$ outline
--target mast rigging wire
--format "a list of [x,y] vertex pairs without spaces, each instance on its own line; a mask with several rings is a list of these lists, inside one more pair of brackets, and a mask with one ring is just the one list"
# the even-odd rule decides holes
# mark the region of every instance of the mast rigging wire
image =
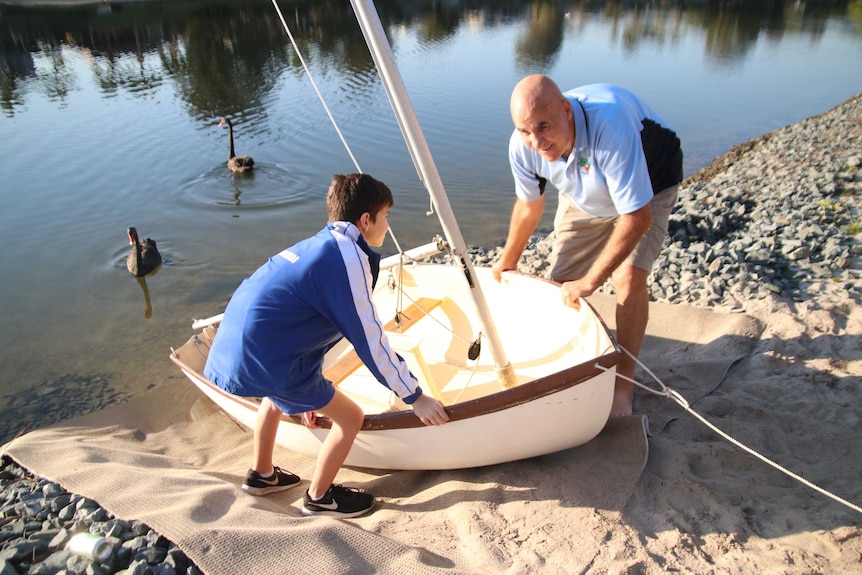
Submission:
[[356,168],[357,172],[363,173],[357,161],[333,116],[330,111],[306,63],[279,7],[276,0],[272,0],[273,5],[281,22],[284,29],[287,34],[294,49],[312,85],[331,122]]
[[[357,160],[339,127],[314,79],[312,74],[284,17],[276,0],[272,0],[273,5],[285,31],[298,58],[329,119],[340,139],[344,147],[351,159],[358,173],[363,173],[361,168]],[[390,225],[388,232],[394,243],[399,254],[403,254],[403,251]]]

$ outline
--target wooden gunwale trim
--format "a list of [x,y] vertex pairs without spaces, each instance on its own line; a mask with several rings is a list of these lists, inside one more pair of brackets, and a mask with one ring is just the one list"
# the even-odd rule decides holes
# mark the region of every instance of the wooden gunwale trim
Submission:
[[[622,356],[620,351],[615,350],[607,354],[575,366],[493,394],[445,407],[451,421],[458,421],[492,413],[531,402],[582,383],[604,372],[597,364],[609,369],[618,364]],[[395,412],[366,415],[361,430],[366,431],[380,431],[424,427],[423,423],[409,410]],[[200,374],[183,363],[181,359],[171,354],[170,359],[185,372],[194,374],[196,380],[217,394],[239,405],[256,413],[259,403],[259,399],[236,396],[224,391]],[[280,421],[292,424],[303,425],[299,416],[283,414]],[[316,423],[323,428],[331,428],[331,422],[327,417],[320,415]]]

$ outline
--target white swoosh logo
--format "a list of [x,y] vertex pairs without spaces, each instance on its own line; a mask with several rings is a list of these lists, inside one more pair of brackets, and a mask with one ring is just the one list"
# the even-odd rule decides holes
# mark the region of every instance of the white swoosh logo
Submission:
[[312,501],[312,504],[329,510],[337,510],[338,506],[337,502],[334,501],[330,503],[320,503]]

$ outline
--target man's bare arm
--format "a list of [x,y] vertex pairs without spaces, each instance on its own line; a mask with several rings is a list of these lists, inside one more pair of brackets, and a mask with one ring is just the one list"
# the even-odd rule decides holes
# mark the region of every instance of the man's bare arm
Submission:
[[545,204],[544,195],[532,202],[527,202],[518,198],[513,208],[508,236],[500,258],[493,268],[493,274],[497,282],[501,280],[502,271],[517,269],[518,262],[528,240],[535,230],[544,212]]

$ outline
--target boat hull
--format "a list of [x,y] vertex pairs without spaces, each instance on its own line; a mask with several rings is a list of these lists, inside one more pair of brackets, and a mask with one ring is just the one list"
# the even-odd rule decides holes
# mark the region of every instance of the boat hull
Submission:
[[[477,275],[496,319],[518,382],[511,388],[498,382],[496,368],[484,352],[476,362],[466,358],[468,343],[449,332],[477,333],[476,320],[466,303],[456,267],[425,264],[397,271],[409,300],[424,304],[421,320],[399,325],[405,333],[389,335],[394,348],[408,361],[426,393],[434,394],[446,404],[451,421],[443,426],[424,426],[412,412],[375,380],[361,364],[333,377],[334,370],[342,369],[351,349],[335,349],[323,372],[366,411],[365,421],[344,464],[351,466],[381,469],[450,469],[483,466],[543,455],[587,443],[601,431],[609,416],[619,353],[603,321],[585,301],[579,311],[561,305],[558,285],[522,274],[506,274],[506,281],[497,285],[486,268],[477,268]],[[202,375],[207,353],[216,328],[208,326],[170,356],[189,379],[223,411],[242,425],[254,429],[258,399],[236,397],[221,390]],[[321,417],[322,428],[310,429],[302,425],[297,415],[284,415],[276,439],[277,444],[314,459],[329,430],[329,420]],[[374,296],[380,314],[398,297],[382,289]],[[427,301],[437,302],[431,311]]]

